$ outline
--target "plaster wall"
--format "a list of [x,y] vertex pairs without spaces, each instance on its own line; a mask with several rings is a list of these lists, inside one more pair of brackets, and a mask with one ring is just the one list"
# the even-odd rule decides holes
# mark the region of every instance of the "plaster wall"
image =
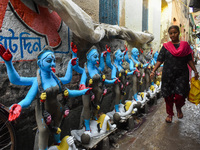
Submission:
[[[145,47],[147,46],[143,46],[148,49],[149,48],[152,47],[155,51],[159,49],[160,47],[160,38],[161,14],[161,1],[159,0],[149,0],[148,3],[148,32],[152,33],[154,35],[154,39],[151,43],[150,47],[149,46]],[[142,31],[142,16],[143,2],[142,0],[138,1],[139,0],[125,0],[123,4],[123,2],[121,2],[125,8],[125,26],[133,30],[134,31]],[[119,21],[122,22],[122,20]],[[123,10],[122,8],[121,10]],[[122,14],[121,15],[122,17]]]
[[126,14],[125,7],[125,1],[127,0],[119,0],[119,26],[125,26],[125,12]]
[[[189,39],[189,16],[188,11],[189,13],[189,7],[187,7],[187,3],[185,6],[184,1],[180,2],[181,1],[173,1],[172,4],[172,24],[177,25],[180,27],[180,32],[181,32],[180,36],[180,40],[183,40],[188,41]],[[175,21],[174,19],[175,17]]]
[[[70,58],[71,58],[70,45],[72,33],[66,24],[62,23],[61,18],[54,12],[50,11],[46,8],[38,7],[41,12],[36,12],[25,5],[19,0],[0,1],[0,43],[10,50],[13,56],[13,64],[19,75],[25,77],[35,77],[38,68],[36,58],[38,54],[45,45],[49,45],[53,47],[55,51],[56,61],[56,72],[58,76],[64,76],[67,68],[67,64]],[[16,127],[17,143],[18,143],[17,148],[22,150],[33,149],[34,138],[36,130],[33,130],[36,126],[34,111],[35,105],[35,99],[29,108],[23,109],[19,118],[17,119],[15,129]],[[8,80],[6,68],[4,62],[0,57],[0,103],[1,103],[9,108],[12,104],[20,102],[26,95],[31,86],[20,86],[14,85]],[[78,84],[78,75],[74,74],[73,79],[70,85],[73,88],[77,86],[76,81]]]
[[143,1],[141,0],[125,0],[125,25],[128,29],[129,28],[134,31],[142,31],[142,7]]
[[89,15],[90,15],[92,19],[96,22],[99,22],[99,0],[73,0],[73,2],[74,2],[80,7]]
[[171,11],[172,7],[170,7],[171,5],[172,4],[168,3],[164,0],[162,0],[161,16],[161,32],[160,36],[161,40],[161,44],[165,42],[167,42],[169,37],[168,36],[168,32],[167,32],[169,25],[170,27],[171,21],[171,13],[172,13]]
[[[19,0],[16,0],[20,2],[17,4],[12,1],[1,7],[1,12],[5,11],[5,15],[4,13],[1,14],[1,18],[0,22],[2,22],[0,35],[1,36],[0,43],[10,50],[13,55],[13,61],[21,60],[19,61],[34,60],[37,55],[45,45],[50,45],[55,51],[57,57],[64,56],[68,57],[70,52],[70,46],[71,32],[67,26],[62,22],[60,17],[54,12],[49,12],[49,10],[45,8],[39,7],[41,13],[37,13],[31,10]],[[24,8],[24,10],[20,11],[21,8]],[[2,5],[2,2],[0,2],[0,5]],[[1,57],[0,61],[2,61]],[[48,19],[51,18],[51,20]]]
[[149,5],[148,9],[149,7],[148,26],[148,32],[152,33],[154,36],[154,41],[153,39],[151,46],[152,44],[152,49],[155,51],[159,50],[160,46],[160,34],[161,18],[161,1],[159,0],[149,0]]
[[183,40],[188,41],[189,39],[189,18],[186,16],[190,16],[188,14],[189,7],[188,9],[187,5],[190,2],[187,0],[187,4],[186,4],[182,3],[185,1],[178,1],[166,0],[162,0],[163,5],[162,9],[161,18],[161,43],[162,43],[166,42],[170,40],[168,34],[168,30],[169,26],[174,25],[178,25],[180,29],[181,34],[180,35],[180,39]]

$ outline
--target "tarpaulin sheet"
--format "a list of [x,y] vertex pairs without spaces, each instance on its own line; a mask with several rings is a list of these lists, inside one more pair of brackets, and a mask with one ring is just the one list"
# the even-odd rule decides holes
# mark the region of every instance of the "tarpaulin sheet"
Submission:
[[121,27],[117,25],[103,24],[93,22],[92,18],[76,4],[73,1],[69,0],[34,0],[36,3],[40,5],[48,8],[52,10],[57,12],[58,14],[75,35],[79,37],[92,43],[96,43],[101,41],[105,36],[110,37],[114,37],[118,38],[123,39],[129,42],[136,42],[142,44],[148,43],[154,39],[153,35],[149,33],[139,32],[135,32],[125,27]]

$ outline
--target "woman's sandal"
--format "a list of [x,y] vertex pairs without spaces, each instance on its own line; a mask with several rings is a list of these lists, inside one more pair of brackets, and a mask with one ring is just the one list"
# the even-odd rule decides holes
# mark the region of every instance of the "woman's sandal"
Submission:
[[168,123],[172,123],[172,117],[173,116],[169,115],[167,116],[165,121]]
[[183,114],[181,110],[182,109],[177,109],[177,116],[180,120],[181,119],[183,118]]

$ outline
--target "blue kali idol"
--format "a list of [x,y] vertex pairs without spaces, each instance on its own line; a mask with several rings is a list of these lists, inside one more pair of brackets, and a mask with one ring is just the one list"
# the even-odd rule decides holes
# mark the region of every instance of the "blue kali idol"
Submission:
[[[125,58],[125,59],[129,64],[130,70],[133,71],[135,70],[135,73],[132,78],[133,80],[133,86],[132,91],[134,92],[130,92],[129,99],[133,97],[137,102],[138,100],[137,96],[139,91],[141,92],[141,89],[140,89],[143,82],[143,78],[145,77],[145,73],[144,69],[148,67],[149,63],[143,64],[139,61],[139,56],[140,54],[138,49],[136,48],[132,48],[131,53],[131,57],[129,60],[128,53],[126,53]],[[144,90],[143,88],[142,90]]]
[[86,94],[90,89],[86,88],[81,90],[69,90],[62,85],[70,82],[72,78],[72,69],[77,65],[76,58],[69,61],[67,69],[65,76],[60,78],[56,76],[54,72],[56,65],[55,61],[56,59],[53,51],[51,47],[47,46],[38,54],[37,61],[38,67],[37,73],[37,77],[22,77],[18,74],[13,66],[12,61],[12,55],[9,50],[7,50],[0,44],[0,55],[5,62],[7,68],[7,72],[10,82],[17,85],[26,85],[31,87],[26,96],[26,97],[17,104],[13,104],[10,108],[9,121],[13,121],[19,117],[22,109],[29,107],[32,102],[35,98],[38,93],[40,95],[40,99],[37,99],[37,102],[35,110],[36,120],[38,128],[38,131],[36,135],[38,138],[38,144],[36,145],[37,149],[44,150],[48,150],[48,140],[51,132],[54,136],[54,143],[60,143],[60,133],[61,131],[59,127],[63,118],[68,115],[69,109],[61,104],[57,99],[57,95],[60,93],[63,93],[63,97],[74,97]]
[[112,64],[111,59],[111,52],[110,48],[106,47],[107,49],[106,58],[106,62],[107,66],[111,69],[111,79],[115,79],[118,78],[120,82],[119,83],[114,85],[113,94],[113,100],[114,104],[115,112],[119,112],[119,107],[120,99],[124,104],[124,100],[123,98],[126,93],[126,87],[127,87],[129,83],[127,77],[127,75],[132,75],[134,71],[129,72],[123,68],[122,64],[124,59],[124,54],[127,51],[123,52],[119,49],[118,49],[113,53],[113,57],[114,61]]
[[[83,71],[79,87],[79,89],[85,89],[87,85],[88,86],[93,88],[92,89],[90,93],[90,95],[83,95],[82,98],[83,104],[83,108],[81,118],[81,125],[84,124],[85,128],[85,132],[83,133],[82,138],[83,139],[90,137],[91,137],[90,119],[91,117],[95,120],[98,120],[98,110],[100,109],[100,105],[104,95],[106,94],[106,91],[105,84],[112,84],[116,83],[116,85],[118,81],[117,79],[107,80],[104,75],[103,72],[105,66],[104,61],[104,57],[106,52],[102,52],[100,56],[100,64],[99,61],[99,54],[96,47],[92,46],[86,55],[87,59],[87,61],[84,65]],[[93,110],[92,113],[91,115],[91,110]]]

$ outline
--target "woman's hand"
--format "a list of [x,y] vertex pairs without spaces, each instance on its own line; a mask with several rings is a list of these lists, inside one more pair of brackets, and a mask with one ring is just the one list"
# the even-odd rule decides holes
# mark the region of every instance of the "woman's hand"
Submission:
[[198,72],[193,73],[195,74],[195,80],[198,80],[199,77]]
[[150,75],[150,79],[154,79],[152,78],[154,77],[156,73],[155,72],[160,66],[163,62],[157,61],[154,68],[151,72]]
[[150,74],[150,79],[153,79],[154,75],[155,77],[155,72],[153,70]]

